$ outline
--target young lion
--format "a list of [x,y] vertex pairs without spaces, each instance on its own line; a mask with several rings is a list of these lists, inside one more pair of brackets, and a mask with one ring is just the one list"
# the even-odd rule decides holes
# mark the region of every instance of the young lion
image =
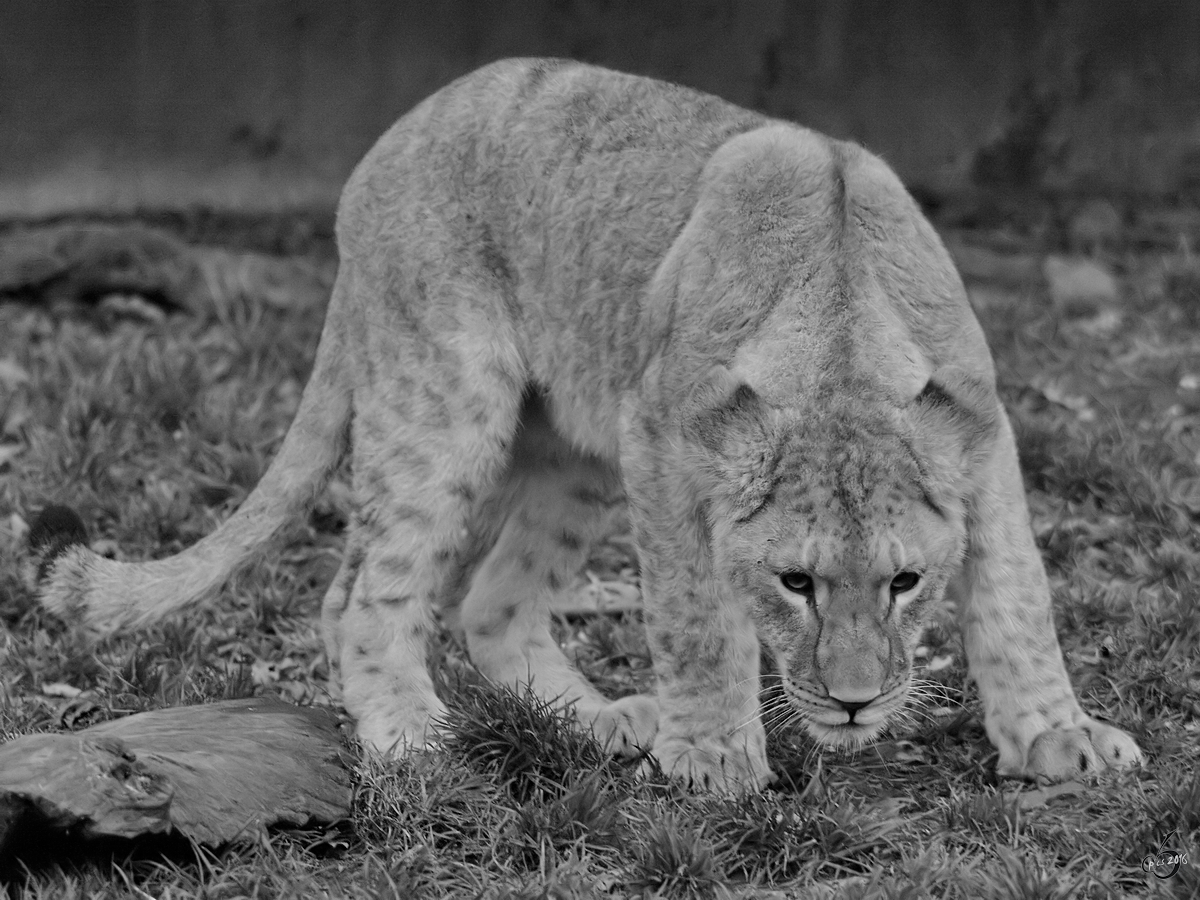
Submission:
[[[339,209],[340,268],[311,378],[282,449],[255,492],[220,529],[183,553],[161,561],[122,565],[73,545],[49,562],[42,598],[48,608],[103,631],[137,627],[208,596],[310,503],[350,444],[357,506],[343,564],[323,603],[325,638],[362,740],[381,750],[425,743],[430,720],[443,711],[424,662],[435,602],[455,609],[473,662],[495,682],[524,685],[576,712],[615,753],[650,746],[665,770],[699,788],[758,790],[771,779],[758,703],[759,641],[773,654],[794,713],[823,744],[856,746],[879,736],[907,700],[914,644],[928,610],[948,592],[956,598],[1000,773],[1054,779],[1140,760],[1132,738],[1085,715],[1073,694],[1053,629],[1048,585],[1029,525],[1012,433],[996,394],[991,357],[947,252],[891,170],[865,150],[670,84],[561,61],[504,60],[464,77],[424,101],[387,132],[352,174]],[[548,598],[574,574],[611,510],[626,499],[636,538],[659,696],[606,700],[569,665],[548,631]]]

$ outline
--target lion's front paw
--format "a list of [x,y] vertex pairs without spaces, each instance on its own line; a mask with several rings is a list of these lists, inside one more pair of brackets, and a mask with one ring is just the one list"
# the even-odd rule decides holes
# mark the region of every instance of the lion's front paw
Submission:
[[1042,782],[1057,783],[1096,773],[1107,768],[1117,769],[1142,763],[1142,753],[1134,740],[1124,731],[1088,718],[1070,728],[1051,728],[1040,733],[1031,743],[1024,767],[1011,765],[1001,767],[999,774],[1034,779]]
[[767,764],[764,742],[740,731],[720,737],[659,739],[653,751],[664,773],[693,790],[737,794],[758,792],[777,778]]
[[608,753],[621,757],[637,756],[652,746],[658,729],[658,703],[653,697],[642,695],[631,695],[604,705],[592,719],[590,724],[594,735]]

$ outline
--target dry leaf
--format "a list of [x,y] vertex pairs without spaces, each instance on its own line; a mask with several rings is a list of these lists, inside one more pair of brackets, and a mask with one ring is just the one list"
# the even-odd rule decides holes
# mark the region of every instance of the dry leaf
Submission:
[[1074,796],[1087,791],[1087,787],[1078,781],[1069,781],[1059,784],[1041,787],[1020,793],[1019,807],[1024,810],[1042,807],[1047,805],[1053,800],[1062,796]]
[[17,444],[0,444],[0,467],[4,467],[13,461],[22,453],[24,449],[23,445]]
[[82,690],[68,684],[59,682],[45,683],[41,688],[41,693],[46,696],[71,699],[80,695]]
[[0,358],[0,386],[10,391],[22,384],[28,383],[30,379],[29,372],[10,358]]

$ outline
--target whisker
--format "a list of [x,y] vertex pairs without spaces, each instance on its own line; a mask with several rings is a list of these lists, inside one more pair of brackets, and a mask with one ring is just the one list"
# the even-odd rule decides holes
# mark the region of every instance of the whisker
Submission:
[[735,728],[739,729],[751,724],[757,719],[762,719],[765,729],[769,724],[770,717],[774,715],[774,708],[760,707],[735,724]]
[[803,717],[797,712],[791,710],[787,710],[782,714],[778,715],[767,725],[766,732],[769,737],[774,737],[779,735],[786,731],[791,731],[796,729],[803,721]]
[[903,708],[893,713],[890,719],[888,729],[893,737],[901,738],[905,734],[917,729],[919,724],[912,711],[908,708]]
[[784,697],[762,707],[762,717],[765,725],[769,727],[773,726],[780,718],[786,718],[792,714],[790,704]]
[[927,679],[913,678],[911,689],[930,699],[939,700],[949,705],[961,707],[961,694],[953,688],[941,682]]
[[769,697],[762,705],[759,710],[765,729],[769,735],[775,733],[779,730],[780,720],[786,722],[795,715],[792,705],[786,696]]
[[908,694],[913,702],[906,708],[911,715],[915,725],[935,725],[939,718],[933,709],[935,705],[943,708],[960,709],[965,708],[955,691],[942,683],[926,679],[913,678]]

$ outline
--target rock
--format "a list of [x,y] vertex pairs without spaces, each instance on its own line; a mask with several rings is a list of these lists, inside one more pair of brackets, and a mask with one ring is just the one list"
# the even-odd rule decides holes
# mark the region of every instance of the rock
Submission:
[[945,243],[964,281],[984,282],[1014,286],[1024,286],[1036,282],[1039,272],[1038,259],[1030,253],[1006,253],[948,238]]
[[1074,253],[1092,253],[1119,245],[1124,233],[1124,224],[1121,215],[1111,202],[1097,199],[1088,202],[1072,215],[1067,225],[1068,242]]
[[1120,296],[1118,283],[1107,267],[1098,261],[1076,257],[1066,257],[1051,255],[1044,260],[1043,271],[1052,303],[1063,314],[1074,317],[1093,314],[1105,307],[1115,305],[1119,302]]
[[968,295],[971,306],[977,313],[1011,309],[1020,303],[1027,291],[1018,287],[995,283],[968,281],[967,286]]

